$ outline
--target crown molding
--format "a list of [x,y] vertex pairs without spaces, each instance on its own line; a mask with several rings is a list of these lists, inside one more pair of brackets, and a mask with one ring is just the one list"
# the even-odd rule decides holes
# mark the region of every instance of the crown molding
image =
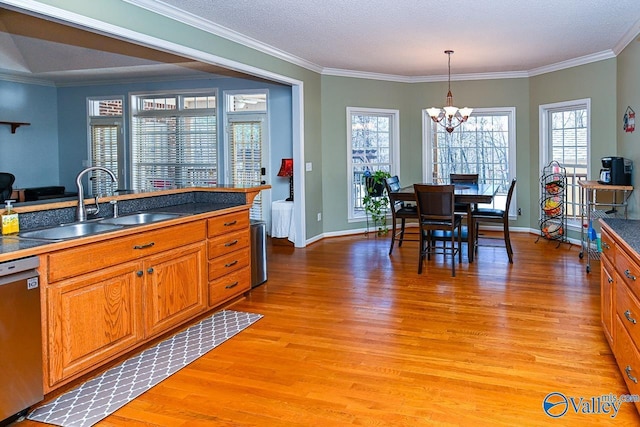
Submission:
[[56,85],[52,82],[48,80],[36,78],[32,77],[28,75],[24,75],[4,73],[0,72],[0,81],[7,81],[17,83],[45,86],[55,87]]
[[596,62],[608,59],[615,58],[616,54],[611,50],[605,50],[597,53],[576,58],[564,61],[530,70],[527,74],[531,77],[539,75],[562,70],[578,66]]
[[152,0],[122,0],[128,3],[190,26],[215,35],[285,61],[309,70],[321,73],[322,67],[316,64],[249,37],[237,32],[170,5]]
[[618,43],[614,46],[613,51],[615,55],[619,55],[626,47],[630,43],[640,34],[640,18],[627,32]]

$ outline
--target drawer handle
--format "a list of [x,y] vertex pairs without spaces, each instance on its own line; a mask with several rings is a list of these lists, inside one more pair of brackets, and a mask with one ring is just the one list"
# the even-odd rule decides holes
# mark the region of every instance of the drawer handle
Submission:
[[633,324],[635,324],[638,322],[632,316],[631,318],[631,314],[630,310],[626,310],[624,313],[625,316],[627,320]]
[[135,245],[133,248],[133,249],[138,250],[148,248],[154,246],[155,243],[153,242],[151,242],[146,244],[140,245]]
[[234,245],[238,243],[238,240],[237,239],[235,240],[234,241],[225,243],[224,247],[229,247]]
[[237,281],[233,283],[226,286],[224,287],[227,289],[231,289],[237,286],[240,283]]
[[238,260],[234,260],[233,262],[225,264],[225,267],[229,267],[233,266],[238,263]]
[[624,273],[626,277],[634,281],[636,280],[636,277],[632,274],[631,273],[629,269],[626,269]]
[[230,222],[224,223],[224,226],[232,226],[236,224],[237,222],[237,220],[235,220]]
[[637,378],[631,375],[632,367],[628,365],[625,369],[625,372],[628,378],[632,381],[637,384],[638,381]]
[[609,249],[611,248],[609,244],[606,242],[602,242],[601,244],[604,249]]

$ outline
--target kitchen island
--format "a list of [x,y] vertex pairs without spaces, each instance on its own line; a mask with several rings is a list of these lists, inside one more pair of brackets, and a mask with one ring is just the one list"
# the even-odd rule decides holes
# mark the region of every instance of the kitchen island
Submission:
[[[100,199],[102,213],[107,218],[113,215],[113,206],[117,203],[120,219],[137,212],[173,214],[161,221],[125,226],[76,238],[51,240],[28,238],[20,236],[3,236],[0,246],[0,262],[33,256],[39,257],[44,392],[50,394],[64,386],[70,386],[104,369],[110,364],[202,317],[242,297],[250,288],[250,234],[249,210],[256,195],[270,186],[236,187],[193,188],[111,196]],[[54,203],[17,206],[22,233],[40,229],[55,228],[57,224],[73,222],[75,200]]]

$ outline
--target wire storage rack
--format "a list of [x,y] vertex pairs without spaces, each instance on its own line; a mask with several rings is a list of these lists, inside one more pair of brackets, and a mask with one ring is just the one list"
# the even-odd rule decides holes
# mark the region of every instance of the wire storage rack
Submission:
[[541,193],[540,201],[541,213],[539,222],[540,234],[536,242],[541,238],[558,242],[558,248],[562,242],[567,242],[567,225],[565,191],[567,183],[566,176],[566,169],[557,162],[553,161],[543,168],[540,179]]

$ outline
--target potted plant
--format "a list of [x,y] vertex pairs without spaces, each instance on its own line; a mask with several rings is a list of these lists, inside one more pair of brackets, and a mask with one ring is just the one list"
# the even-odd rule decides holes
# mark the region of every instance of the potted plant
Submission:
[[364,177],[366,193],[363,199],[363,204],[366,214],[371,216],[374,226],[377,230],[378,235],[386,234],[389,230],[386,221],[387,212],[389,207],[389,200],[386,194],[384,180],[392,175],[388,172],[379,170],[374,172],[366,171]]

